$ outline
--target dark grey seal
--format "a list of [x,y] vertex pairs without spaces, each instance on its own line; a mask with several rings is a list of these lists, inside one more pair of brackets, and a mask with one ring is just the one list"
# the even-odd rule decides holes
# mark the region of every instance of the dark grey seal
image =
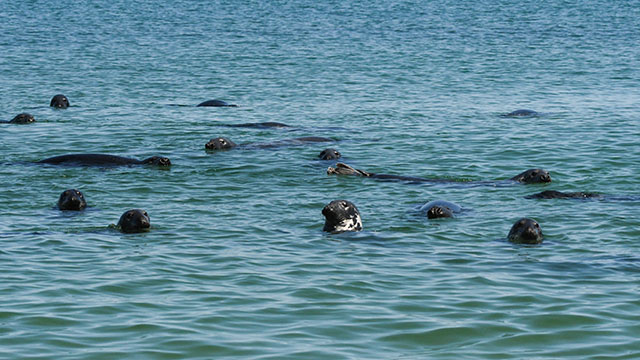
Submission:
[[280,128],[287,128],[291,126],[282,123],[276,122],[259,122],[257,123],[252,123],[234,124],[222,125],[227,127],[242,128],[255,128],[259,129]]
[[603,196],[595,193],[573,192],[563,192],[551,190],[547,190],[542,192],[526,196],[524,197],[527,199],[579,199],[602,198]]
[[72,210],[76,211],[84,209],[87,205],[83,193],[76,189],[68,189],[63,192],[60,196],[58,202],[58,208],[61,210]]
[[428,219],[445,218],[453,218],[455,214],[460,213],[462,209],[459,205],[447,201],[441,200],[436,200],[427,203],[420,208],[420,212],[425,213]]
[[542,243],[543,239],[543,235],[540,227],[538,223],[534,220],[527,218],[522,218],[516,221],[510,230],[507,238],[511,242],[521,244],[538,244]]
[[44,159],[37,162],[42,164],[65,165],[96,166],[108,166],[131,165],[143,165],[141,164],[160,166],[170,166],[171,162],[169,158],[157,156],[153,156],[143,160],[139,160],[130,158],[104,154],[68,154]]
[[230,104],[224,101],[215,99],[213,100],[204,101],[196,106],[201,107],[236,107],[238,106],[234,104]]
[[341,158],[341,153],[339,152],[335,149],[331,148],[327,148],[322,151],[318,156],[320,160],[333,160]]
[[323,229],[324,232],[338,233],[348,231],[362,231],[362,221],[357,207],[352,203],[346,200],[334,200],[323,208],[322,213],[325,218],[325,223]]
[[117,224],[121,231],[125,233],[136,233],[141,232],[148,231],[150,227],[150,220],[149,216],[147,212],[141,209],[133,209],[125,212],[120,218]]
[[284,146],[291,146],[319,142],[330,142],[334,141],[333,139],[320,137],[302,137],[290,139],[280,140],[268,143],[247,143],[239,145],[224,137],[217,137],[209,140],[205,145],[205,149],[210,150],[228,150],[236,147],[251,148],[272,148]]
[[70,105],[68,99],[65,95],[61,94],[57,94],[51,99],[50,106],[56,108],[65,109],[69,107]]
[[[335,167],[329,167],[327,170],[327,174],[346,175],[353,175],[385,180],[391,180],[406,181],[412,183],[454,183],[474,185],[496,185],[500,182],[490,181],[478,181],[460,182],[443,179],[424,178],[416,177],[385,174],[370,173],[363,170],[356,169],[344,163],[337,163]],[[551,177],[547,171],[540,169],[530,169],[513,177],[509,181],[527,184],[551,182]]]
[[524,109],[518,109],[520,110],[516,110],[509,113],[503,114],[500,116],[505,117],[535,117],[541,115],[537,112],[532,110]]
[[12,120],[8,121],[0,121],[0,123],[22,124],[28,124],[33,123],[36,121],[33,115],[26,113],[23,113],[16,115]]

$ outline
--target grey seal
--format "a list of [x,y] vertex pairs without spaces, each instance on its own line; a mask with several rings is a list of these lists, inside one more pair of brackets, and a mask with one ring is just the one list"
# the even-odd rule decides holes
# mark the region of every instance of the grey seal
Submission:
[[324,232],[338,233],[348,231],[362,231],[362,222],[360,214],[356,206],[348,200],[333,200],[322,209],[322,213],[325,218],[325,223],[323,229]]
[[[413,183],[455,183],[477,185],[497,185],[499,182],[483,181],[457,182],[450,180],[442,179],[424,178],[407,176],[384,174],[370,173],[363,170],[357,169],[343,163],[338,163],[333,167],[328,167],[327,172],[328,175],[353,175],[385,180],[392,180],[405,181]],[[541,183],[551,182],[551,178],[548,172],[542,169],[529,169],[509,179],[508,181],[526,184]]]
[[8,121],[0,121],[0,123],[22,124],[28,124],[36,122],[34,116],[28,113],[21,113],[17,115],[12,119]]
[[319,154],[318,158],[321,160],[333,160],[341,158],[341,153],[335,149],[333,148],[328,148],[324,150]]
[[210,150],[228,150],[236,147],[251,148],[273,148],[277,147],[298,145],[307,143],[324,142],[330,142],[334,141],[333,139],[321,137],[302,137],[290,139],[280,140],[268,143],[247,143],[239,145],[225,137],[216,137],[209,140],[205,145],[205,149]]
[[197,105],[199,107],[236,107],[238,106],[234,104],[230,104],[226,102],[221,100],[214,99],[212,100],[205,101]]
[[534,220],[527,218],[522,218],[517,221],[513,225],[510,230],[507,237],[510,242],[522,244],[538,244],[542,243],[543,239],[542,231],[538,223]]
[[87,206],[86,201],[82,192],[76,189],[68,189],[61,193],[57,204],[60,210],[74,210],[76,211],[84,209]]
[[532,110],[526,109],[518,109],[520,110],[516,110],[509,113],[503,114],[500,116],[505,117],[535,117],[541,115],[537,112]]
[[442,200],[436,200],[427,203],[420,208],[420,212],[425,213],[428,219],[445,218],[451,218],[455,216],[453,215],[461,212],[462,208],[458,205],[451,202],[446,201]]
[[65,95],[61,94],[57,94],[52,98],[50,102],[50,106],[56,108],[65,109],[69,107],[70,105],[68,98]]
[[42,164],[65,165],[96,166],[108,166],[131,165],[152,165],[165,167],[171,165],[170,159],[165,157],[154,156],[141,160],[112,155],[102,154],[68,154],[44,159],[37,162]]
[[594,193],[576,192],[563,192],[551,190],[547,190],[542,192],[526,196],[523,198],[530,199],[581,199],[598,198],[602,198],[602,195]]
[[150,228],[150,219],[148,214],[145,210],[139,209],[131,209],[122,214],[117,224],[121,231],[125,233],[136,233],[146,231]]
[[222,125],[227,127],[242,128],[255,128],[259,129],[278,128],[286,128],[290,127],[290,126],[283,123],[275,122],[260,122],[256,123],[248,123],[236,124]]

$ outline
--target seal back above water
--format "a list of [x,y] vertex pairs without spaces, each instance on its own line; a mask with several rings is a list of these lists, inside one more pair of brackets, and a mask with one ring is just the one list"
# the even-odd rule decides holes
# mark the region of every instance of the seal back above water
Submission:
[[56,156],[38,161],[37,163],[57,165],[69,165],[92,166],[107,166],[130,165],[135,165],[142,164],[160,166],[170,166],[171,162],[169,158],[158,156],[154,156],[141,160],[106,154],[68,154],[66,155]]
[[226,102],[221,100],[214,99],[212,100],[204,101],[197,105],[199,107],[236,107],[238,106],[234,104],[230,104]]

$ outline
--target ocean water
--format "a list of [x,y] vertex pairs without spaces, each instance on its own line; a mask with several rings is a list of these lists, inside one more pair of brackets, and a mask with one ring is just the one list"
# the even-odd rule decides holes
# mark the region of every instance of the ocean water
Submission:
[[[512,359],[636,359],[640,357],[640,206],[637,176],[640,172],[640,1],[526,1],[253,1],[100,1],[57,2],[4,2],[0,14],[0,121],[26,111],[38,121],[28,125],[0,124],[0,337],[1,359]],[[104,168],[40,166],[32,163],[50,156],[84,152],[106,153],[132,157],[168,156],[174,165],[168,170],[142,166]],[[347,164],[372,172],[454,180],[455,184],[417,184],[325,175],[330,163],[315,159],[325,147],[338,148]],[[361,210],[364,232],[323,234],[322,207],[334,199],[349,199]],[[225,136],[238,143],[266,143],[303,136],[328,136],[336,142],[207,153],[203,144],[215,136]],[[536,218],[546,235],[542,246],[517,246],[506,241],[506,234],[518,217]],[[468,186],[464,180],[505,180],[533,166],[549,170],[553,181],[542,185]],[[152,230],[144,234],[122,234],[109,226],[130,208],[143,208],[150,213]],[[466,210],[456,218],[432,221],[419,216],[415,208],[435,198],[456,202]],[[523,197],[544,190],[596,192],[614,197],[601,200],[530,200]],[[61,212],[54,207],[60,193],[69,187],[84,191],[89,207],[80,213]],[[287,123],[290,129],[230,128],[223,125],[268,121]],[[50,98],[58,92],[67,95],[72,106],[64,111],[48,107]],[[522,108],[538,110],[543,117],[505,118],[498,115]],[[194,105],[213,98],[240,105],[236,108],[202,108]]]

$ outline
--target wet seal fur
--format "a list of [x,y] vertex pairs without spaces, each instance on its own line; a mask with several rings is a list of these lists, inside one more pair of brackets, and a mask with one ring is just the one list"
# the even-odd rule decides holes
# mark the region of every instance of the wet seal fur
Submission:
[[252,123],[234,124],[222,125],[227,127],[242,128],[255,128],[259,129],[278,128],[289,128],[290,126],[283,123],[275,122],[261,122],[257,123]]
[[321,160],[333,160],[341,158],[341,153],[339,152],[335,149],[331,148],[326,148],[328,149],[324,149],[319,155],[318,158]]
[[522,218],[517,221],[513,225],[510,230],[507,237],[510,242],[521,244],[538,244],[542,243],[543,239],[542,231],[539,225],[535,220],[527,218]]
[[436,200],[427,203],[420,208],[420,213],[426,213],[427,219],[446,218],[451,218],[455,217],[455,214],[460,213],[462,209],[459,205],[447,201],[441,200]]
[[551,190],[547,190],[542,192],[526,196],[523,198],[530,199],[581,199],[602,198],[602,195],[594,193],[574,192],[563,192]]
[[0,123],[22,124],[28,124],[36,122],[34,116],[28,113],[21,113],[17,115],[11,120],[9,121],[0,121]]
[[58,108],[60,109],[64,109],[69,108],[70,104],[67,97],[65,95],[61,94],[57,94],[51,99],[50,103],[50,107]]
[[62,165],[98,166],[109,166],[132,165],[152,165],[164,167],[172,165],[170,159],[165,157],[154,156],[141,160],[105,154],[68,154],[66,155],[56,156],[38,161],[37,163],[43,164]]
[[[363,170],[357,169],[343,163],[337,163],[335,167],[328,167],[327,172],[328,175],[351,175],[375,178],[377,179],[394,180],[406,181],[414,183],[449,183],[472,184],[496,184],[496,182],[479,181],[475,182],[459,182],[443,179],[433,179],[405,176],[370,173]],[[511,181],[527,184],[551,182],[551,178],[548,172],[542,169],[529,169],[509,179]]]
[[334,200],[328,204],[322,209],[322,213],[325,218],[325,223],[323,229],[324,232],[339,233],[349,231],[362,231],[362,222],[360,214],[356,206],[348,200]]
[[518,109],[520,110],[516,110],[509,113],[503,114],[500,116],[505,117],[535,117],[540,115],[541,114],[537,112],[532,110],[524,109]]
[[70,210],[77,211],[82,210],[87,206],[83,193],[76,189],[66,189],[60,196],[57,205],[60,210]]
[[333,139],[320,137],[303,137],[281,140],[268,143],[249,143],[238,145],[236,143],[225,137],[217,137],[209,140],[205,145],[205,150],[228,150],[236,147],[251,148],[273,148],[283,146],[290,146],[308,143],[323,142],[330,142],[334,141]]
[[197,105],[197,107],[237,107],[237,105],[235,104],[230,104],[226,102],[221,100],[214,99],[212,100],[204,101]]
[[116,226],[124,233],[136,233],[141,232],[148,231],[150,227],[150,219],[148,214],[145,210],[139,209],[131,209],[122,214]]

